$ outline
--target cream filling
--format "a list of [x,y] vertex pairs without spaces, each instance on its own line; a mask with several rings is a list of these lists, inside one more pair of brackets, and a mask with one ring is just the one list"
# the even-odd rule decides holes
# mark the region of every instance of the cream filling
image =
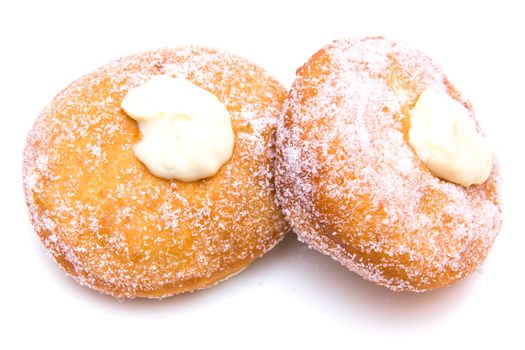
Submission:
[[134,146],[134,152],[137,157],[149,170],[153,175],[167,179],[174,179],[186,182],[195,181],[215,175],[224,164],[231,158],[234,145],[234,136],[229,113],[223,104],[210,92],[197,86],[186,79],[172,77],[165,75],[159,75],[154,77],[144,84],[129,91],[121,103],[121,107],[129,116],[137,121],[143,139]]
[[470,117],[467,109],[461,104],[446,94],[440,93],[433,89],[427,89],[419,97],[415,105],[409,112],[410,121],[409,142],[422,162],[426,165],[433,174],[441,178],[467,187],[473,184],[481,184],[486,181],[491,173],[494,155],[494,146],[483,135],[478,132],[474,120]]

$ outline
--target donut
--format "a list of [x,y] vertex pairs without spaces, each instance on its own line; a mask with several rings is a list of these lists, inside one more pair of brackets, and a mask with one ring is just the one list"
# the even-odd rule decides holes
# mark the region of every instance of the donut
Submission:
[[[159,49],[118,59],[77,80],[56,96],[42,112],[29,133],[23,157],[23,182],[30,219],[45,248],[62,269],[81,284],[115,297],[133,298],[137,297],[160,298],[211,286],[242,270],[277,244],[288,230],[288,225],[275,202],[272,165],[276,124],[287,90],[260,67],[232,54],[220,50],[196,47]],[[121,103],[128,92],[158,75],[186,79],[198,87],[214,94],[230,114],[235,143],[230,160],[213,176],[195,181],[170,180],[154,176],[134,154],[133,147],[142,138],[137,123],[122,110]]]
[[275,171],[277,199],[298,238],[314,249],[329,256],[366,279],[395,291],[423,292],[450,285],[472,273],[485,258],[501,226],[500,173],[497,159],[492,160],[492,169],[486,181],[481,184],[465,187],[435,176],[422,161],[408,142],[410,123],[407,113],[426,89],[433,89],[460,104],[481,133],[471,103],[450,83],[438,65],[423,53],[406,44],[378,37],[337,39],[317,52],[299,69],[283,108],[277,129]]

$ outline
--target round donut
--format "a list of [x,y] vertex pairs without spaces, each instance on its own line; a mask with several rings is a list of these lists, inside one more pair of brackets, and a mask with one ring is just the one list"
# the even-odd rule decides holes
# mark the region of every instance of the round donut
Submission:
[[[182,47],[173,49],[162,49],[130,56],[110,63],[74,82],[59,94],[42,112],[29,134],[23,160],[24,189],[32,223],[47,250],[64,270],[82,284],[116,297],[164,297],[211,286],[242,270],[277,244],[289,229],[276,203],[270,157],[273,153],[276,124],[286,93],[285,89],[261,68],[243,59],[219,50],[194,47]],[[230,113],[235,142],[232,158],[214,176],[195,182],[170,181],[153,176],[134,154],[132,148],[141,138],[137,123],[126,115],[119,105],[127,92],[160,74],[184,78],[216,95]]]
[[471,105],[447,79],[438,66],[423,53],[404,44],[387,40],[382,37],[339,39],[319,50],[300,68],[284,106],[277,133],[275,162],[277,199],[297,236],[311,247],[331,257],[366,279],[396,291],[426,291],[452,284],[470,274],[486,256],[500,228],[502,219],[499,196],[499,163],[494,160],[492,173],[486,182],[466,188],[435,177],[420,160],[408,143],[406,112],[426,88],[433,88],[448,95],[465,106],[475,121],[475,116]]

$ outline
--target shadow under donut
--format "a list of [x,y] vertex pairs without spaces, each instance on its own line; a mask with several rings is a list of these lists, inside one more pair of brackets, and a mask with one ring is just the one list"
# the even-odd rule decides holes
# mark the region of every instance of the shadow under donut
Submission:
[[[364,322],[374,325],[386,324],[391,327],[418,326],[426,326],[438,321],[463,302],[476,283],[472,277],[457,283],[453,286],[425,293],[394,292],[365,280],[328,257],[316,252],[297,240],[295,233],[290,233],[271,251],[236,276],[210,288],[177,295],[163,299],[117,299],[80,285],[72,278],[62,276],[63,274],[50,259],[46,257],[52,279],[86,301],[125,314],[160,316],[175,313],[203,309],[203,305],[212,307],[216,304],[234,304],[239,296],[250,294],[250,290],[254,290],[254,297],[264,297],[267,291],[287,296],[306,308],[313,309],[342,322]],[[287,310],[280,305],[278,310],[280,314],[286,314]],[[45,256],[44,248],[39,251]],[[277,310],[267,310],[272,313]]]

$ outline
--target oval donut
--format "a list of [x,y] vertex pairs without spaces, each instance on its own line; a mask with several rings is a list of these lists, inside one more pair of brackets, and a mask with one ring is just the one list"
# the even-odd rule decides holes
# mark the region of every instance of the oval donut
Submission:
[[464,105],[475,121],[475,116],[471,105],[447,79],[438,66],[428,57],[412,47],[380,37],[339,39],[319,50],[299,70],[285,104],[277,134],[276,180],[277,198],[293,228],[301,240],[367,279],[396,291],[425,291],[446,286],[470,274],[486,256],[500,228],[502,219],[499,196],[499,162],[494,161],[492,173],[485,183],[466,188],[437,178],[424,165],[407,142],[408,124],[406,113],[425,89],[430,87],[447,94]]
[[[110,63],[74,82],[58,95],[41,114],[29,134],[24,155],[24,187],[31,220],[44,245],[59,265],[82,284],[116,297],[161,297],[211,286],[244,268],[278,243],[289,228],[275,202],[270,156],[273,152],[276,122],[286,94],[285,89],[261,68],[241,58],[219,50],[194,47],[182,47],[174,49],[162,49],[130,56]],[[122,111],[120,103],[128,91],[159,74],[185,78],[216,95],[229,111],[235,136],[234,154],[215,176],[191,183],[166,180],[153,176],[135,156],[132,148],[141,138],[137,124]]]

